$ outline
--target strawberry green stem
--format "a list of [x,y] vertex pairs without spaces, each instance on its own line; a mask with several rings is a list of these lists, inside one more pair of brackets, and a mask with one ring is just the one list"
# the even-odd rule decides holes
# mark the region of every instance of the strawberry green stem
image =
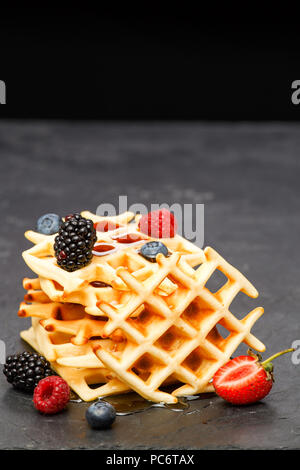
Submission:
[[264,361],[260,363],[262,367],[266,366],[267,364],[279,356],[280,356],[286,353],[291,352],[295,350],[294,348],[290,348],[277,353],[272,356]]

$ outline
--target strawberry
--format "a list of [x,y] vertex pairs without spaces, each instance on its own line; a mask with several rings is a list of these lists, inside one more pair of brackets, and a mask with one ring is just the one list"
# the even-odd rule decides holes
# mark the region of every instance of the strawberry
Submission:
[[273,365],[271,361],[282,354],[293,351],[295,349],[288,349],[274,355],[268,359],[262,362],[260,355],[255,355],[250,349],[247,356],[240,356],[231,360],[219,369],[215,374],[213,378],[213,383],[216,393],[228,402],[238,405],[243,405],[257,402],[265,397],[271,390],[273,383]]
[[139,230],[144,233],[154,238],[171,238],[175,236],[177,228],[177,222],[173,214],[164,208],[159,210],[153,211],[145,215],[140,219],[139,226]]

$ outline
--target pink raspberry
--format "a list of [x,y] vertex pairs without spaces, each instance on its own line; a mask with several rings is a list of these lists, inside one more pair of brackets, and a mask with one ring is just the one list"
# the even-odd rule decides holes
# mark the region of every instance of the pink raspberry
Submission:
[[39,411],[45,414],[54,414],[64,409],[68,402],[70,398],[70,390],[69,386],[65,380],[60,377],[56,376],[50,376],[40,380],[38,384],[34,390],[33,400],[35,408]]
[[172,213],[165,209],[161,209],[149,213],[145,215],[140,219],[139,226],[140,231],[154,238],[171,238],[175,236],[177,228],[177,223],[175,218]]

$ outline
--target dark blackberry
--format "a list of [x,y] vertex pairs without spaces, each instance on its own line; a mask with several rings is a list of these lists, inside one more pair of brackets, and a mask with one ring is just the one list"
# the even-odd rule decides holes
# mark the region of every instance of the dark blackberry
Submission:
[[84,267],[90,263],[93,256],[92,250],[97,239],[96,231],[92,220],[84,218],[79,214],[75,213],[65,217],[65,221],[61,225],[58,234],[55,238],[54,249],[58,265],[65,270],[71,272]]
[[6,377],[8,382],[11,383],[14,388],[24,391],[32,392],[40,380],[48,376],[55,374],[50,367],[50,364],[45,357],[35,353],[30,353],[25,351],[25,352],[7,357],[6,362],[4,365],[3,372]]

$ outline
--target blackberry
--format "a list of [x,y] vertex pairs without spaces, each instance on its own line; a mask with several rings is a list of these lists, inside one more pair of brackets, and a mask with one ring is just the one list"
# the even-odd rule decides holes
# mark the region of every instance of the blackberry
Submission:
[[84,218],[79,214],[76,213],[65,217],[65,221],[61,225],[58,234],[55,238],[54,249],[58,265],[63,269],[70,272],[82,268],[90,263],[93,256],[92,250],[97,239],[96,231],[92,220]]
[[35,353],[31,353],[24,351],[25,352],[16,355],[8,356],[4,365],[3,372],[6,377],[8,382],[11,383],[14,388],[24,391],[32,392],[41,379],[55,374],[50,367],[50,364],[45,357]]

